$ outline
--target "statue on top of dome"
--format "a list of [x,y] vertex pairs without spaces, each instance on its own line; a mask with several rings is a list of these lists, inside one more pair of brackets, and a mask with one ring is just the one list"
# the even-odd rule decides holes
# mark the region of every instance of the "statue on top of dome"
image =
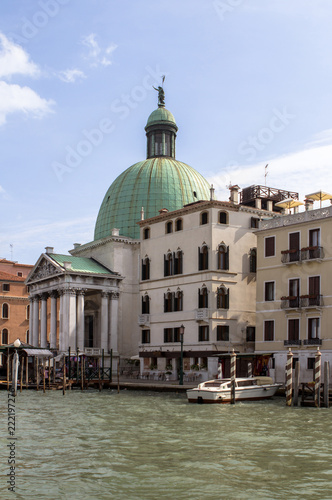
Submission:
[[[163,87],[161,86],[158,86],[158,88],[156,88],[153,86],[154,89],[158,91],[158,106],[165,106],[165,95]],[[162,78],[162,86],[163,84],[165,80],[165,75],[163,75]]]

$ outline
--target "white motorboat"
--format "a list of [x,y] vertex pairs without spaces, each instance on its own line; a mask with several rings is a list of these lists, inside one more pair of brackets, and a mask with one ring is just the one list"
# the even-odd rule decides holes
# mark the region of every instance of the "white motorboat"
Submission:
[[[263,376],[255,376],[257,377],[243,378],[235,378],[235,401],[257,400],[271,398],[281,386],[281,384],[274,384],[271,377]],[[196,388],[190,389],[186,391],[188,400],[191,403],[231,403],[231,379],[216,379],[204,382],[200,384]]]

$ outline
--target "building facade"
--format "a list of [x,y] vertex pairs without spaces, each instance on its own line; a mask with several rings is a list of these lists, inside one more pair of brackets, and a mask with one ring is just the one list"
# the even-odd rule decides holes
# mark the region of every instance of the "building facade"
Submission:
[[300,380],[307,383],[313,380],[314,357],[318,347],[322,354],[322,362],[327,361],[332,362],[332,336],[330,327],[332,318],[332,302],[330,278],[332,271],[332,248],[331,244],[332,224],[332,206],[289,215],[284,215],[268,221],[262,221],[257,232],[257,300],[256,352],[273,352],[273,360],[270,365],[270,371],[277,382],[284,382],[287,351],[292,348],[294,365],[296,361],[300,361]]

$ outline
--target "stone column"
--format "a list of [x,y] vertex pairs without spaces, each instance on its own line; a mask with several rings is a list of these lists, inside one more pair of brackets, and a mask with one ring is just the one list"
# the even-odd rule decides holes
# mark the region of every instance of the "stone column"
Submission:
[[101,330],[100,345],[100,349],[104,349],[106,353],[108,350],[108,342],[109,322],[108,318],[109,300],[109,293],[102,290],[101,295]]
[[41,296],[41,326],[40,345],[43,349],[47,347],[47,299],[48,295],[44,292]]
[[29,298],[29,344],[33,345],[33,308],[34,298],[35,297],[31,296]]
[[79,291],[78,289],[77,302],[77,346],[75,347],[78,347],[80,351],[84,351],[84,300],[85,290],[81,289]]
[[165,155],[165,132],[162,132],[162,155]]
[[52,349],[56,349],[57,333],[57,299],[58,295],[57,291],[52,291],[51,294],[51,309],[50,330],[50,348]]
[[109,344],[109,350],[113,348],[113,356],[118,355],[118,306],[119,292],[111,292],[110,297],[110,316],[109,341],[108,346]]
[[59,288],[58,293],[60,297],[60,311],[59,332],[59,350],[61,351],[65,350],[64,337],[65,337],[64,333],[65,323],[64,317],[65,319],[65,313],[64,308],[65,310],[64,290]]
[[67,297],[68,312],[67,331],[66,350],[70,346],[72,351],[76,348],[77,344],[76,331],[77,324],[76,319],[76,289],[68,289],[65,293]]
[[33,302],[33,311],[32,332],[32,339],[31,344],[36,347],[40,346],[39,345],[39,296],[37,295],[32,298]]

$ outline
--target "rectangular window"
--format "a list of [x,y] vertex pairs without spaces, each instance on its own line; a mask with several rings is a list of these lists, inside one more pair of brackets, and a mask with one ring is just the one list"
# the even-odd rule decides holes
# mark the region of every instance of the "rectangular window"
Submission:
[[296,279],[290,279],[289,282],[289,307],[299,307],[300,284],[300,281],[297,277]]
[[10,291],[10,284],[4,283],[3,282],[2,289],[2,290],[7,292]]
[[318,339],[320,336],[319,328],[320,326],[320,318],[308,318],[308,339]]
[[320,229],[313,229],[309,230],[309,247],[316,247],[320,246]]
[[246,341],[249,342],[255,342],[255,327],[253,326],[248,326],[246,330]]
[[307,369],[309,370],[313,370],[315,365],[315,358],[313,357],[308,357],[307,360]]
[[289,262],[294,262],[299,261],[300,238],[300,234],[299,232],[289,233],[289,252],[290,250],[289,257]]
[[293,357],[292,364],[292,369],[295,370],[296,366],[296,364],[299,360],[299,358],[297,357]]
[[173,329],[171,328],[165,328],[164,331],[164,343],[174,342],[173,341]]
[[208,265],[209,267],[208,260],[208,250],[207,246],[203,246],[201,250],[200,246],[198,249],[198,270],[208,270]]
[[175,327],[174,330],[174,342],[180,342],[180,329],[179,327]]
[[275,237],[273,236],[269,237],[266,237],[265,240],[265,257],[271,257],[275,255]]
[[259,226],[259,218],[253,217],[251,217],[251,228],[258,228]]
[[275,282],[265,282],[265,301],[274,301],[275,297],[275,292],[274,294],[275,288]]
[[150,330],[142,330],[142,344],[149,343],[150,343]]
[[288,322],[288,340],[291,341],[298,341],[299,339],[299,319],[289,319]]
[[309,277],[309,296],[316,296],[320,294],[320,277],[318,276],[312,276],[314,277]]
[[273,341],[274,339],[274,321],[272,320],[267,320],[265,321],[264,322],[264,341]]
[[199,342],[209,341],[209,326],[207,325],[205,326],[199,326]]
[[198,307],[201,308],[208,308],[208,294],[207,287],[206,289],[205,287],[200,290],[198,290],[199,299],[198,302]]
[[147,258],[143,259],[142,260],[142,280],[146,280],[150,278],[150,260]]
[[217,325],[217,341],[229,341],[229,325]]

